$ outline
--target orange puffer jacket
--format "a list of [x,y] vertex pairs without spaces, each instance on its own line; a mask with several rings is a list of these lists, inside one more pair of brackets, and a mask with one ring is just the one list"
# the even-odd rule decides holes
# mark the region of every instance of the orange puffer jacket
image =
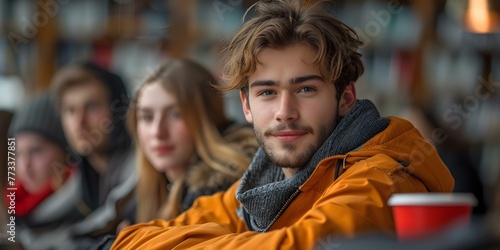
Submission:
[[[368,141],[360,148],[345,155],[335,155],[322,160],[310,177],[300,188],[300,193],[291,203],[268,231],[263,233],[249,231],[244,222],[236,213],[239,203],[234,196],[240,182],[235,183],[227,192],[199,198],[191,208],[172,221],[155,220],[147,223],[130,226],[122,231],[114,243],[113,249],[242,249],[311,249],[326,237],[353,237],[357,234],[372,232],[394,234],[394,226],[391,208],[386,204],[391,194],[405,192],[452,192],[454,181],[449,171],[439,157],[435,148],[424,140],[415,127],[407,121],[393,117],[388,127]],[[341,173],[335,180],[335,168]]]

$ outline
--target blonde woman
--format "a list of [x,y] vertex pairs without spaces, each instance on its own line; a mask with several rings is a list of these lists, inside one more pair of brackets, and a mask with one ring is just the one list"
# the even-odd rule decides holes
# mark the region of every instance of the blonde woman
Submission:
[[130,106],[128,124],[137,143],[139,181],[137,187],[137,222],[143,222],[158,218],[171,219],[190,207],[197,197],[225,190],[245,172],[258,146],[252,129],[232,122],[224,114],[223,95],[211,87],[215,80],[211,74],[201,66],[191,61],[180,59],[174,59],[163,64],[152,75],[147,78],[136,93]]

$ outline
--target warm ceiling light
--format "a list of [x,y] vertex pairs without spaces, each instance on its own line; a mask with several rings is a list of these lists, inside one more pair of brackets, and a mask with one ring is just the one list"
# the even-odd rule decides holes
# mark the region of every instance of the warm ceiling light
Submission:
[[478,33],[488,33],[494,31],[495,19],[497,19],[497,15],[494,12],[490,11],[489,5],[487,0],[469,0],[468,6],[465,12],[465,17],[464,19],[465,25],[470,31]]

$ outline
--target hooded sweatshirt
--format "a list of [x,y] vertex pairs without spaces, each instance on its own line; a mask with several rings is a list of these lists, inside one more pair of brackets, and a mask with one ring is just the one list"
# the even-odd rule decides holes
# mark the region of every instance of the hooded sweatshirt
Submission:
[[[254,230],[245,217],[239,212],[248,205],[240,202],[237,198],[237,194],[242,185],[238,181],[226,192],[200,198],[196,201],[193,207],[172,221],[157,220],[147,223],[132,226],[122,231],[113,245],[113,249],[173,249],[177,247],[193,249],[310,249],[327,237],[348,237],[371,232],[394,234],[394,223],[391,209],[386,203],[392,194],[412,192],[449,192],[453,190],[454,182],[450,173],[439,157],[434,147],[425,141],[416,128],[408,121],[391,116],[388,126],[358,147],[344,153],[329,156],[319,161],[309,176],[285,202],[274,219],[264,231]],[[267,207],[262,207],[261,211],[269,211]]]

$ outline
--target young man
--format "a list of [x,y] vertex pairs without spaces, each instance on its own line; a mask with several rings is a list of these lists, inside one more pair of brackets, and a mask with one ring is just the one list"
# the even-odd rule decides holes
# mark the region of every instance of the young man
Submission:
[[245,175],[226,192],[198,199],[192,208],[171,221],[158,220],[129,227],[120,233],[113,245],[114,249],[242,249],[310,249],[326,236],[351,237],[361,233],[373,232],[394,233],[392,213],[386,202],[392,194],[402,192],[452,192],[454,180],[433,147],[429,145],[409,122],[398,118],[382,118],[375,107],[369,100],[357,100],[354,83],[364,70],[357,48],[361,44],[353,30],[331,16],[322,3],[306,7],[297,2],[284,1],[261,1],[256,4],[252,18],[244,24],[227,49],[231,56],[226,67],[227,89],[239,89],[246,119],[253,124],[260,147]]
[[117,224],[123,220],[127,209],[133,207],[133,191],[136,183],[134,154],[131,139],[126,130],[125,125],[126,114],[129,101],[126,89],[120,77],[92,63],[85,62],[68,66],[60,70],[56,75],[52,83],[56,97],[56,101],[60,114],[64,133],[74,154],[69,156],[67,160],[77,166],[80,177],[78,183],[73,191],[72,204],[63,208],[59,207],[60,214],[70,218],[65,220],[69,224],[60,239],[68,239],[63,243],[83,249],[92,244],[105,234],[116,232]]

